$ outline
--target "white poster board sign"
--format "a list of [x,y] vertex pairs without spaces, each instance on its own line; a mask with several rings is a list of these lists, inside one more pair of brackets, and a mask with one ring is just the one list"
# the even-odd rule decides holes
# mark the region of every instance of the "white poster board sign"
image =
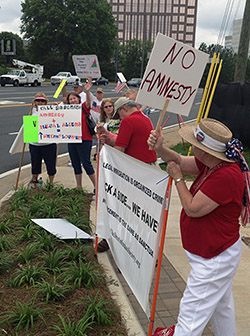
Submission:
[[158,255],[159,240],[161,232],[163,216],[165,204],[165,197],[168,180],[166,172],[144,163],[129,156],[109,146],[104,145],[100,154],[100,162],[97,215],[97,223],[96,230],[98,237],[102,237],[107,240],[116,263],[144,311],[149,315],[149,294],[152,280],[155,268],[155,262]]
[[170,98],[170,100],[167,111],[173,113],[188,116],[198,89],[201,78],[208,60],[209,55],[202,52],[162,34],[158,33],[150,58],[143,77],[137,97],[136,102],[156,108],[162,109],[167,98]]
[[74,105],[66,105],[49,105],[39,106],[38,109],[39,116],[38,121],[39,143],[74,143],[82,141],[82,117],[81,113],[82,109],[80,104]]
[[60,239],[92,239],[94,238],[84,231],[80,229],[65,219],[57,218],[47,218],[45,219],[32,219],[32,221],[54,235]]
[[72,57],[76,73],[78,77],[83,78],[88,78],[88,76],[92,76],[93,78],[97,78],[101,77],[101,72],[98,60],[98,57],[95,55],[73,55]]
[[122,83],[126,83],[126,79],[122,72],[117,72],[117,76],[120,82]]

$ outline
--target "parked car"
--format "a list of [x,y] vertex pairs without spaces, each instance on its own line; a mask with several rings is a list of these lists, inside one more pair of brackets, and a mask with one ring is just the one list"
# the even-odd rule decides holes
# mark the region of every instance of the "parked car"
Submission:
[[101,78],[93,79],[92,80],[93,85],[108,85],[109,82],[108,79],[104,78],[105,77],[99,77]]
[[128,86],[132,86],[139,87],[141,83],[141,80],[143,79],[139,78],[133,78],[131,79],[127,82]]
[[77,76],[72,75],[70,72],[60,72],[54,76],[50,77],[51,83],[53,85],[58,84],[64,79],[66,79],[67,80],[66,85],[69,84],[74,84],[74,83],[79,81],[80,83],[80,78]]

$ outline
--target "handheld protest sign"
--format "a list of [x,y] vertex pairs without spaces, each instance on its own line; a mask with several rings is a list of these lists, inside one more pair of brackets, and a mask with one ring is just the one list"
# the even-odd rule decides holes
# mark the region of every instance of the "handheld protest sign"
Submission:
[[209,55],[202,52],[162,34],[158,33],[153,49],[138,92],[136,102],[156,108],[161,108],[167,98],[171,98],[168,108],[168,112],[187,116],[189,113],[193,103],[204,70],[208,60]]
[[53,98],[58,98],[58,97],[60,93],[63,89],[65,86],[67,80],[65,79],[64,78],[61,82],[54,95]]
[[30,143],[35,142],[33,143],[38,143],[38,117],[37,115],[35,116],[23,116],[23,127],[24,143]]
[[117,76],[120,82],[122,83],[126,83],[126,79],[123,74],[122,72],[117,72]]
[[101,72],[99,64],[97,55],[73,55],[72,57],[76,73],[79,78],[88,78],[88,76],[92,76],[93,78],[97,78],[101,77]]
[[39,117],[38,122],[38,127],[39,143],[73,143],[82,141],[82,129],[81,108],[81,104],[71,105],[68,104],[64,105],[54,105],[38,106]]

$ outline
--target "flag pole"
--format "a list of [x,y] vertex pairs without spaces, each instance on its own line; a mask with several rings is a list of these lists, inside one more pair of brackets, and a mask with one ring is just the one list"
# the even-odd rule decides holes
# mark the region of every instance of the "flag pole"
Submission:
[[166,200],[166,208],[164,212],[163,226],[162,229],[161,239],[159,251],[158,262],[156,274],[156,278],[154,288],[154,292],[152,306],[150,320],[148,335],[148,336],[152,336],[156,307],[157,297],[159,285],[160,276],[162,260],[164,246],[166,230],[168,216],[169,210],[170,199],[172,187],[172,177],[169,177],[168,188],[167,187]]

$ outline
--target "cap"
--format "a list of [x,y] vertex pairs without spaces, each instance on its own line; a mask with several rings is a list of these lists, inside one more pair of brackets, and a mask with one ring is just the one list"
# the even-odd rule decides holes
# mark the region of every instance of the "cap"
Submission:
[[104,90],[101,88],[97,88],[96,92],[99,92],[104,93]]
[[82,87],[82,83],[78,82],[77,82],[75,83],[74,84],[74,88],[81,87]]
[[122,97],[120,98],[115,102],[114,106],[115,112],[124,105],[130,102],[136,103],[134,101],[126,97]]

